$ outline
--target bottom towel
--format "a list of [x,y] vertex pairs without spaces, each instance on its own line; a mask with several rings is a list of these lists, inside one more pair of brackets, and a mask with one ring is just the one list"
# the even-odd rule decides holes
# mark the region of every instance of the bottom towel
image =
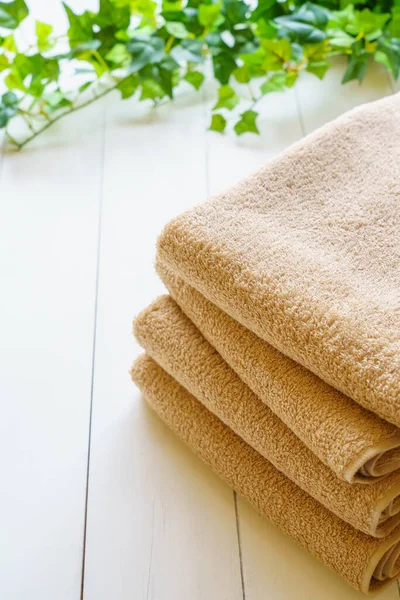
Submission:
[[366,593],[376,590],[390,582],[400,571],[400,530],[381,540],[362,533],[338,518],[295,484],[246,443],[180,385],[148,356],[142,354],[132,367],[132,378],[144,394],[151,406],[174,432],[192,448],[196,454],[232,487],[246,498],[255,508],[319,559],[338,573],[354,587]]

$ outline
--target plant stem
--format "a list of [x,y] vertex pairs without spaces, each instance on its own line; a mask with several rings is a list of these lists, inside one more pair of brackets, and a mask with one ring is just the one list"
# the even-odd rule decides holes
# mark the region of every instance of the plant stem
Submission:
[[171,35],[168,40],[165,46],[165,52],[167,55],[170,51],[174,42],[175,38],[175,37]]
[[119,84],[130,76],[126,76],[118,81],[115,85],[112,86],[100,93],[95,95],[87,101],[81,104],[61,113],[54,118],[48,121],[42,128],[35,131],[32,135],[27,138],[22,142],[18,142],[10,136],[8,132],[6,132],[11,141],[17,146],[19,150],[56,122],[62,118],[75,112],[91,104],[95,101],[103,97],[112,91],[116,89]]

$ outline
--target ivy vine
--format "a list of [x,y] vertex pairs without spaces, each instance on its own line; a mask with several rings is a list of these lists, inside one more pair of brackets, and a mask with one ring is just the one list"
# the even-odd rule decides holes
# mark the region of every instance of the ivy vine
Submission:
[[[322,79],[329,68],[331,56],[346,55],[348,64],[341,81],[362,80],[371,61],[382,63],[396,80],[400,71],[400,0],[361,0],[355,3],[344,0],[322,0],[316,3],[293,0],[246,0],[162,0],[100,0],[97,12],[87,10],[78,15],[64,2],[69,28],[63,35],[55,35],[51,24],[35,21],[35,41],[24,49],[18,34],[25,21],[32,18],[25,0],[0,2],[0,74],[1,81],[0,128],[4,128],[9,142],[20,149],[56,121],[89,104],[113,90],[119,90],[122,100],[133,96],[139,101],[150,101],[156,104],[165,99],[173,99],[176,86],[187,85],[199,91],[205,79],[206,63],[211,63],[213,76],[220,84],[210,120],[210,129],[221,133],[231,126],[237,134],[258,133],[258,103],[265,94],[284,91],[295,84],[300,71],[305,70]],[[75,85],[63,85],[64,73],[73,69]],[[24,126],[22,135],[14,126],[17,120]]]

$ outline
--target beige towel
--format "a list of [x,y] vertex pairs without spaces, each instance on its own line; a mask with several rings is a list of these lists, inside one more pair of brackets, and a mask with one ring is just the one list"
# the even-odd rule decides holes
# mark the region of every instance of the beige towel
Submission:
[[266,406],[234,372],[185,315],[170,296],[162,296],[136,318],[134,329],[136,338],[149,355],[211,411],[250,445],[299,486],[341,518],[360,530],[380,538],[391,532],[400,521],[400,474],[393,474],[381,482],[368,486],[347,483],[338,479],[334,473],[320,461],[282,421]]
[[132,378],[142,390],[152,407],[174,432],[192,448],[196,454],[231,486],[250,501],[259,512],[268,518],[320,560],[338,573],[356,588],[365,592],[375,590],[390,582],[399,573],[400,537],[399,531],[381,540],[365,535],[339,519],[297,486],[242,440],[192,396],[150,358],[142,355],[136,362],[132,370]]
[[261,170],[227,192],[173,220],[166,228],[159,241],[159,257],[178,275],[243,325],[365,407],[398,426],[400,419],[400,94],[355,109],[303,139]]
[[261,400],[265,402],[312,451],[341,478],[350,482],[368,483],[383,475],[400,468],[400,430],[366,410],[324,382],[308,370],[293,361],[234,320],[177,276],[159,261],[157,265],[158,273],[171,294],[182,309],[225,360]]

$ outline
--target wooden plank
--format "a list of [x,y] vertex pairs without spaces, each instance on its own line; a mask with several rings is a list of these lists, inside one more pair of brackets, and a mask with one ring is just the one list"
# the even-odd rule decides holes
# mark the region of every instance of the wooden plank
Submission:
[[123,600],[127,598],[174,599],[224,598],[238,600],[242,598],[233,493],[206,468],[167,430],[144,404],[127,373],[138,349],[131,335],[131,318],[164,290],[153,269],[156,238],[162,227],[172,217],[205,197],[205,133],[204,110],[200,96],[189,94],[170,104],[148,114],[148,107],[138,106],[135,100],[122,103],[116,98],[111,103],[107,124],[103,214],[93,414],[84,598],[88,600]]
[[80,592],[92,358],[98,222],[101,174],[103,107],[101,103],[91,110],[74,115],[60,122],[20,153],[10,152],[3,158],[0,212],[0,278],[3,286],[0,301],[0,359],[1,365],[0,386],[6,418],[2,420],[0,442],[1,471],[5,482],[1,500],[0,527],[4,541],[1,552],[0,575],[2,594],[8,600],[27,598],[34,600],[69,600],[78,598]]

